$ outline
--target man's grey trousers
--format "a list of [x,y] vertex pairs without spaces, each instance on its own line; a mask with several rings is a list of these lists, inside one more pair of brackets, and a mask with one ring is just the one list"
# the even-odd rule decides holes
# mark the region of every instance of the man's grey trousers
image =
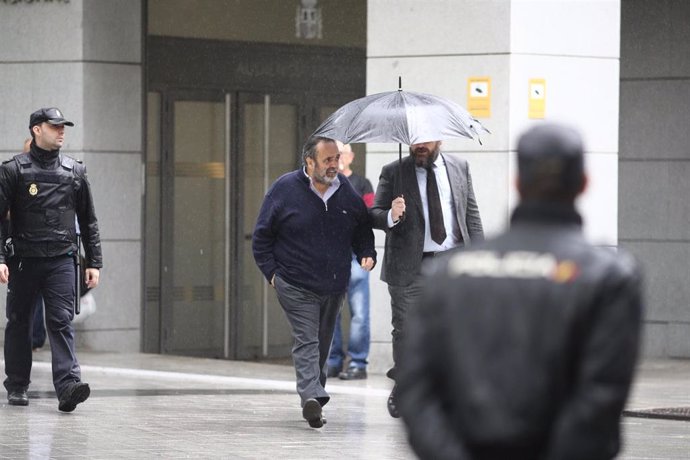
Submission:
[[329,295],[319,295],[287,282],[276,275],[274,282],[279,301],[291,326],[294,341],[292,353],[296,375],[297,391],[301,399],[302,406],[309,399],[315,399],[323,406],[329,401],[330,397],[325,389],[327,373],[327,362],[335,326],[337,315],[343,303],[346,292]]

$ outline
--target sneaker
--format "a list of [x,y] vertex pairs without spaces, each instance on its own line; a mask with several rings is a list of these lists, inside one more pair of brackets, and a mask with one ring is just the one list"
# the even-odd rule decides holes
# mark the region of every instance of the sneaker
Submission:
[[344,380],[359,380],[367,378],[367,373],[365,368],[349,367],[347,371],[339,373],[339,379]]
[[315,399],[308,399],[305,403],[303,409],[303,416],[308,423],[310,427],[315,428],[321,428],[324,424],[324,420],[322,416],[322,407],[320,403]]
[[88,383],[78,382],[67,387],[59,398],[59,410],[63,412],[70,412],[74,411],[77,405],[85,401],[90,396],[90,389]]
[[23,390],[21,391],[13,391],[9,392],[7,397],[9,405],[20,406],[26,406],[29,404],[29,400],[28,396],[27,391]]

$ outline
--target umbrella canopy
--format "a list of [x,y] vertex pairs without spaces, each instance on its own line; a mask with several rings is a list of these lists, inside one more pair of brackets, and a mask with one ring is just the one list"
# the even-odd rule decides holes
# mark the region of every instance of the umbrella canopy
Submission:
[[325,120],[313,135],[331,138],[346,143],[371,142],[395,142],[409,145],[458,137],[477,138],[481,132],[489,132],[461,106],[452,101],[428,94],[398,90],[370,95],[350,102],[341,107]]

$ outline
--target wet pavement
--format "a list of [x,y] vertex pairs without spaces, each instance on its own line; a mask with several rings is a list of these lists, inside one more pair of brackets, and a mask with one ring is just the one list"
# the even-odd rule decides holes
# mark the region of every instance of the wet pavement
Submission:
[[[388,415],[385,404],[392,382],[382,375],[370,375],[367,380],[346,382],[331,378],[327,387],[333,398],[323,411],[329,422],[321,429],[311,429],[302,418],[291,366],[144,354],[122,354],[79,352],[83,377],[92,387],[91,397],[70,414],[59,413],[50,378],[49,351],[41,351],[35,354],[29,407],[8,406],[4,394],[0,403],[0,459],[42,458],[61,459],[167,458],[288,459],[320,458],[333,459],[413,459],[402,424]],[[624,420],[625,447],[619,459],[690,459],[690,422],[626,416]],[[690,407],[690,361],[649,361],[642,364],[628,409],[632,415],[643,409]]]

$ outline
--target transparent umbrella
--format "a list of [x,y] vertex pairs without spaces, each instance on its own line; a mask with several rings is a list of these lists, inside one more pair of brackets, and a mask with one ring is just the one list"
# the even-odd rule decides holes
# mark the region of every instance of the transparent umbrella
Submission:
[[463,137],[479,139],[480,133],[488,131],[462,107],[453,101],[429,94],[399,90],[370,95],[347,103],[338,109],[324,121],[313,135],[336,139],[344,143],[373,142],[395,142],[408,145],[432,141]]
[[399,90],[374,94],[349,102],[338,109],[325,120],[312,135],[335,139],[345,143],[378,142],[399,144],[399,161],[402,165],[402,144],[408,145],[441,140],[464,137],[478,140],[481,145],[480,133],[490,133],[458,103],[429,94]]

